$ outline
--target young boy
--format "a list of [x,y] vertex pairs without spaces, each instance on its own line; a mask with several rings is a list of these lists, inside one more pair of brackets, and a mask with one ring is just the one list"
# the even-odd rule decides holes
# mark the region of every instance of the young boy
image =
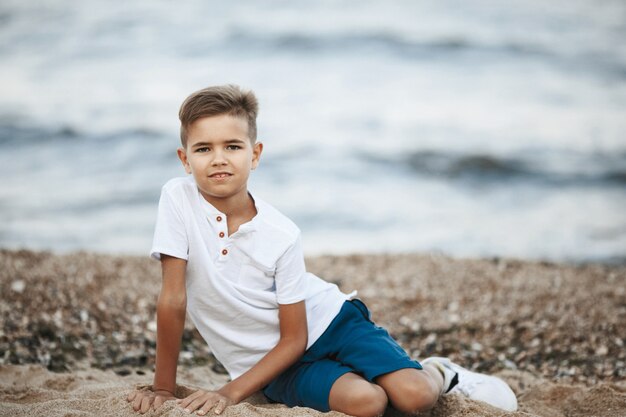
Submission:
[[232,85],[207,88],[194,93],[185,100],[180,109],[182,147],[178,149],[178,155],[189,177],[171,179],[162,189],[152,253],[162,264],[162,287],[157,305],[157,344],[154,382],[150,390],[134,391],[128,398],[135,410],[143,413],[175,398],[177,362],[186,312],[219,361],[225,366],[232,380],[217,391],[200,390],[177,402],[185,411],[203,415],[211,411],[217,414],[260,390],[271,400],[293,406],[306,406],[322,411],[336,410],[350,415],[367,417],[382,415],[388,405],[408,414],[432,408],[442,394],[456,392],[507,410],[516,410],[516,397],[505,383],[497,378],[470,372],[444,358],[430,358],[420,363],[410,358],[385,330],[373,324],[366,306],[352,294],[344,294],[336,286],[306,272],[298,227],[275,209],[247,190],[248,174],[258,166],[264,145],[256,140],[257,101],[253,93]]

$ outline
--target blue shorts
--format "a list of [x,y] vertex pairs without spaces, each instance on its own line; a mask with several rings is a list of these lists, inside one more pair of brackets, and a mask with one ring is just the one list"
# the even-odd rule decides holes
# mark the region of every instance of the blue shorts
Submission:
[[407,354],[388,333],[385,329],[377,326],[370,320],[370,314],[366,306],[359,299],[344,302],[341,310],[323,334],[305,353],[302,358],[265,387],[263,392],[271,401],[283,403],[289,406],[304,406],[325,412],[330,411],[329,398],[331,387],[337,379],[346,373],[352,372],[371,382],[378,376],[401,369],[410,368],[423,369],[419,362],[411,359]]

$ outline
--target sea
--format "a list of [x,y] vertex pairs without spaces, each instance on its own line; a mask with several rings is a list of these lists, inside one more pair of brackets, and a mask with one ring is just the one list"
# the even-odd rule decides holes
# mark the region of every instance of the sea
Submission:
[[177,158],[179,105],[189,93],[209,85],[233,83],[255,91],[260,101],[259,138],[265,146],[260,167],[251,175],[250,190],[282,211],[301,227],[305,254],[396,253],[416,252],[457,257],[518,258],[557,262],[626,264],[626,3],[622,0],[579,0],[429,1],[407,0],[286,1],[132,0],[120,2],[89,0],[1,0],[0,5],[0,247],[147,255],[150,249],[160,189],[169,178],[186,175]]

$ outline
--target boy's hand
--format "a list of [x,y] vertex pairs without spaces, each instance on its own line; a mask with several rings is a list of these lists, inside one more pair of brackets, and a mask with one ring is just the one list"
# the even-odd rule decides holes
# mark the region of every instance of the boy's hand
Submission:
[[164,402],[177,399],[171,392],[161,390],[153,391],[147,387],[142,389],[138,389],[130,393],[127,398],[127,402],[132,402],[132,406],[135,411],[143,414],[150,410],[151,408],[155,410],[159,408]]
[[209,391],[199,390],[183,399],[177,401],[184,411],[190,413],[197,410],[196,414],[201,415],[205,415],[212,409],[215,414],[221,414],[225,408],[235,403],[229,398],[215,391]]

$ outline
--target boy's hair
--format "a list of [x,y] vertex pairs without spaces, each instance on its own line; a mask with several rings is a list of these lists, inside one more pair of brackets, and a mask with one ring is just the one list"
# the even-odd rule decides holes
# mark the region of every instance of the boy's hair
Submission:
[[230,84],[226,85],[208,87],[195,92],[185,99],[179,111],[179,118],[181,123],[180,132],[181,142],[184,148],[187,143],[187,130],[192,123],[201,118],[226,114],[238,117],[245,117],[247,121],[249,137],[252,143],[255,143],[257,134],[256,119],[258,112],[258,102],[253,92],[248,90],[243,90],[237,85]]

